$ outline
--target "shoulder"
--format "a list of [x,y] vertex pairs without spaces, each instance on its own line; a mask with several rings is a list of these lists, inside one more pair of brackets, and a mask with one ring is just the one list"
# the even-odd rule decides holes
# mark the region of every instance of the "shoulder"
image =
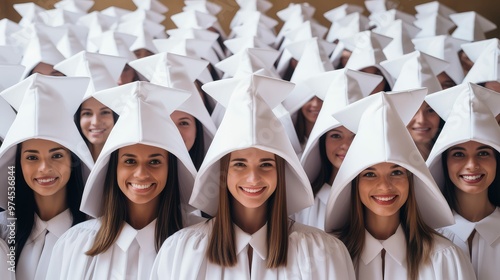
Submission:
[[199,241],[205,239],[209,237],[213,227],[213,220],[209,220],[207,221],[203,221],[193,225],[189,226],[178,231],[169,237],[165,242],[169,241],[170,242],[176,242],[183,241],[185,242],[189,240],[194,241]]
[[289,239],[293,242],[301,242],[305,240],[307,241],[322,240],[329,243],[331,246],[340,247],[344,247],[344,245],[339,239],[332,235],[328,234],[322,230],[315,227],[310,226],[306,225],[296,222],[295,221],[291,227],[291,231]]
[[[86,243],[93,242],[98,231],[101,225],[100,219],[94,219],[85,221],[76,225],[72,227],[63,234],[57,241],[56,245],[65,243],[76,244]],[[63,245],[58,245],[61,246]]]
[[445,251],[454,250],[456,249],[456,246],[448,239],[447,238],[440,235],[434,234],[433,237],[434,237],[434,241],[433,248],[431,252],[431,256],[433,254],[437,254],[441,253]]

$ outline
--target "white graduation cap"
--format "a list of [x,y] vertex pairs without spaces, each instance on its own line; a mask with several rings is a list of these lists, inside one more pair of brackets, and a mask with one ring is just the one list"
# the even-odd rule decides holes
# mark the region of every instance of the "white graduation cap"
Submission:
[[234,26],[232,29],[231,34],[233,37],[237,37],[252,36],[257,37],[261,40],[268,45],[272,45],[276,39],[276,35],[273,29],[263,24],[260,20],[260,14],[259,17],[250,16],[246,18],[245,22],[239,25]]
[[[12,108],[4,99],[0,97],[0,116],[2,120],[2,122],[0,122],[0,145],[1,147],[1,143],[4,139],[8,131],[16,116],[15,112]],[[4,72],[3,66],[0,66],[0,72]]]
[[441,84],[437,78],[437,75],[444,71],[449,65],[449,63],[445,61],[419,51],[415,51],[413,52],[394,59],[388,60],[381,62],[381,66],[387,70],[395,80],[395,84],[392,88],[393,91],[399,91],[417,88],[426,87],[429,94],[442,90]]
[[500,82],[500,40],[496,38],[485,40],[471,43],[463,44],[462,48],[467,55],[474,63],[473,67],[469,71],[463,80],[464,83],[472,82],[473,83],[480,83],[492,81],[496,81]]
[[[213,63],[215,63],[221,59],[226,57],[226,55],[222,49],[222,48],[218,41],[220,34],[216,32],[209,30],[204,29],[188,28],[179,28],[177,29],[169,29],[166,33],[171,37],[183,39],[200,39],[206,41],[212,49],[213,49],[210,60]],[[208,57],[205,58],[208,59]]]
[[452,36],[459,39],[466,40],[471,42],[486,39],[485,33],[496,29],[497,27],[495,24],[474,11],[468,11],[470,12],[457,13],[449,15],[450,19],[458,26],[452,34]]
[[418,38],[428,37],[442,35],[448,35],[450,30],[456,26],[450,19],[439,14],[435,13],[420,17],[412,23],[417,27],[422,30],[415,36]]
[[457,84],[459,84],[463,81],[464,75],[459,58],[458,53],[461,49],[461,45],[467,42],[459,39],[454,38],[449,35],[441,35],[437,36],[423,38],[416,38],[412,40],[415,47],[415,49],[430,55],[446,61],[449,63],[449,67],[444,70],[449,77]]
[[222,11],[222,6],[209,1],[203,0],[185,0],[184,2],[185,6],[183,8],[184,11],[192,10],[196,10],[204,13],[208,13],[213,15],[217,15],[218,13]]
[[20,64],[21,60],[22,60],[22,56],[18,49],[16,47],[9,45],[0,45],[0,65],[3,64],[8,64],[15,65]]
[[54,4],[54,8],[65,10],[76,13],[86,13],[91,9],[94,4],[94,0],[62,0]]
[[416,17],[418,18],[422,16],[428,16],[426,15],[436,14],[436,13],[446,18],[447,18],[452,14],[456,13],[456,11],[441,3],[437,1],[433,1],[421,4],[415,6],[415,11],[416,9],[417,13]]
[[266,0],[236,0],[237,4],[240,6],[240,10],[247,10],[258,11],[264,13],[271,9],[273,5],[272,3]]
[[95,38],[100,38],[103,32],[110,30],[114,30],[119,20],[115,17],[106,15],[96,11],[94,11],[79,18],[76,25],[81,25],[87,27],[89,30],[87,41],[87,51],[95,52],[99,49],[95,43],[94,45]]
[[372,14],[369,17],[370,21],[371,19],[371,24],[376,26],[376,29],[373,31],[378,31],[378,28],[383,28],[387,26],[392,24],[395,21],[400,20],[410,25],[412,25],[415,20],[414,16],[395,9],[391,9],[384,12]]
[[101,54],[115,56],[119,56],[127,59],[127,61],[131,61],[137,59],[135,55],[130,49],[137,37],[132,35],[120,32],[109,30],[110,31],[103,32],[101,37],[98,41],[100,42],[99,51],[97,51]]
[[116,31],[129,34],[137,37],[134,43],[130,48],[131,52],[140,49],[146,49],[154,53],[158,52],[153,42],[156,37],[164,32],[165,28],[164,26],[158,23],[145,19],[141,20],[137,20],[122,22],[119,24]]
[[315,12],[316,8],[310,5],[310,4],[306,2],[304,3],[290,3],[286,8],[279,11],[276,14],[281,20],[286,22],[287,21],[291,19],[296,15],[302,15],[307,20],[312,18]]
[[55,26],[60,26],[66,24],[76,24],[79,18],[85,14],[68,11],[60,9],[50,9],[52,10],[47,10],[39,13],[38,15],[40,19],[43,23],[47,25],[57,27]]
[[207,29],[211,27],[215,28],[224,39],[227,36],[218,23],[217,18],[213,15],[207,13],[203,13],[196,10],[189,10],[183,12],[172,15],[171,19],[178,28],[188,28],[203,29]]
[[241,79],[229,79],[212,82],[204,85],[203,89],[227,109],[223,120],[206,155],[205,159],[200,168],[196,178],[192,196],[190,200],[190,204],[210,215],[215,215],[218,208],[219,179],[220,171],[219,160],[225,155],[233,151],[253,147],[276,154],[285,160],[285,170],[287,194],[287,211],[289,216],[313,204],[313,197],[310,184],[281,123],[272,111],[284,98],[293,87],[293,83],[254,74]]
[[16,36],[23,37],[27,40],[24,53],[21,64],[26,67],[25,72],[25,77],[37,65],[41,62],[54,65],[65,59],[63,55],[57,48],[57,45],[62,39],[66,31],[64,28],[52,27],[41,24],[37,24],[35,25],[31,25],[26,27],[15,34]]
[[169,9],[168,8],[168,7],[163,4],[158,0],[132,0],[135,5],[140,9],[147,10],[151,10],[161,14],[167,13]]
[[19,22],[19,25],[24,27],[34,23],[39,23],[43,21],[39,18],[39,13],[43,12],[46,10],[45,9],[31,2],[27,2],[25,3],[21,3],[13,4],[13,8],[20,14],[22,18]]
[[126,58],[83,51],[55,65],[53,68],[70,77],[89,77],[90,79],[87,90],[82,100],[89,98],[97,91],[98,91],[118,86],[118,80],[127,62]]
[[357,12],[353,12],[333,22],[325,39],[329,42],[333,42],[337,40],[337,39],[346,38],[353,36],[358,33],[367,30],[369,27],[369,22],[368,18]]
[[100,11],[101,14],[117,18],[118,19],[127,14],[132,12],[132,11],[118,7],[114,6],[110,6],[110,7],[104,9]]
[[[4,98],[17,112],[16,117],[9,130],[0,149],[0,180],[7,182],[8,167],[15,165],[15,157],[18,144],[30,139],[43,139],[58,143],[74,153],[82,162],[84,181],[92,168],[93,160],[91,155],[73,120],[73,115],[79,106],[88,83],[88,78],[53,77],[35,74],[0,93],[0,98]],[[7,203],[7,196],[3,194],[0,198],[0,207],[6,209]],[[6,193],[7,184],[0,185],[5,188],[2,193]]]
[[363,13],[364,9],[363,7],[358,5],[350,4],[345,3],[324,13],[323,16],[328,20],[333,23],[338,20],[352,13]]
[[381,28],[377,28],[375,32],[393,38],[393,40],[382,50],[387,58],[388,59],[393,59],[403,55],[414,51],[415,49],[411,39],[415,38],[420,31],[420,29],[411,24],[409,24],[399,19]]
[[441,132],[435,143],[427,160],[427,164],[438,185],[442,188],[444,187],[444,174],[442,166],[442,153],[452,146],[470,141],[475,141],[485,145],[489,145],[500,153],[500,128],[495,118],[500,112],[500,94],[472,83],[464,83],[431,95],[427,96],[425,100],[439,115],[446,122]]
[[265,69],[270,72],[272,77],[278,78],[279,76],[274,67],[274,63],[280,55],[279,51],[271,48],[246,48],[221,61],[215,65],[218,69],[223,70],[225,78],[231,77],[235,77],[243,75],[249,75],[261,69]]
[[347,49],[351,49],[352,51],[351,55],[345,66],[345,68],[359,71],[365,68],[373,66],[379,69],[391,87],[393,86],[394,82],[391,76],[380,64],[381,62],[386,60],[386,56],[384,54],[383,49],[391,42],[392,38],[369,31],[363,31],[349,38],[343,39],[342,41],[345,45]]
[[22,27],[21,27],[16,23],[6,18],[2,19],[0,19],[0,45],[8,45],[15,44],[10,36],[11,34],[21,30]]
[[[0,63],[0,75],[3,79],[0,79],[0,92],[14,85],[22,80],[24,71],[24,66],[18,65],[5,65],[2,63]],[[7,101],[0,97],[0,119],[2,120],[0,123],[0,142],[3,141],[8,131],[16,116],[15,112],[12,108],[7,102]]]
[[366,0],[368,1],[364,1],[365,6],[370,13],[371,14],[381,13],[391,9],[387,7],[390,5],[390,1],[382,0]]
[[203,125],[205,150],[207,150],[214,136],[217,129],[210,116],[194,83],[200,74],[206,69],[208,62],[200,59],[169,53],[161,53],[136,60],[129,62],[130,66],[136,70],[152,83],[158,85],[186,91],[191,93],[190,97],[175,110],[182,111],[191,115],[197,119]]
[[224,44],[229,51],[233,54],[236,54],[248,48],[272,49],[269,45],[262,41],[259,37],[253,36],[242,36],[244,37],[239,37],[231,39],[224,40]]
[[[266,15],[261,12],[252,10],[238,10],[235,15],[231,21],[229,27],[232,29],[236,27],[237,26],[245,24],[248,21],[261,23],[266,27],[273,30],[274,32],[274,28],[278,25],[278,21]],[[231,34],[228,36],[231,38]]]
[[319,141],[322,136],[330,130],[338,127],[342,125],[331,115],[352,103],[369,95],[382,80],[381,76],[356,71],[345,68],[316,75],[305,80],[305,83],[324,100],[323,105],[314,126],[308,139],[301,158],[301,162],[311,182],[317,178],[320,167],[320,154]]
[[[148,145],[164,149],[175,156],[177,160],[180,200],[185,211],[191,192],[196,172],[178,129],[170,118],[170,114],[190,96],[188,92],[164,87],[147,82],[134,82],[95,93],[93,97],[120,115],[103,148],[88,179],[84,192],[80,210],[95,218],[103,215],[103,195],[104,183],[111,153],[123,147],[136,144]],[[190,209],[188,213],[195,209]]]
[[86,49],[87,37],[89,31],[87,27],[70,24],[66,24],[60,27],[64,28],[66,32],[62,39],[57,43],[57,49],[63,54],[66,59]]
[[137,21],[148,20],[161,24],[166,18],[166,16],[160,13],[150,10],[137,9],[137,10],[130,12],[129,12],[125,14],[120,17],[120,22],[133,21]]
[[351,181],[367,168],[379,163],[387,162],[396,164],[406,169],[413,174],[415,199],[421,216],[426,224],[432,228],[436,228],[453,224],[454,220],[452,213],[446,201],[427,168],[406,127],[407,123],[411,120],[423,101],[427,91],[426,89],[416,89],[411,91],[386,93],[382,92],[372,95],[350,105],[332,116],[356,135],[333,182],[326,209],[325,231],[330,232],[340,229],[348,221],[351,198]]

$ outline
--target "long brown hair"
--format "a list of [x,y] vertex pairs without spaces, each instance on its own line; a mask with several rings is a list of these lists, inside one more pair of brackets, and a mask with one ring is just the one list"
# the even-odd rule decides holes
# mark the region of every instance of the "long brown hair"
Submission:
[[[101,218],[101,226],[96,235],[92,248],[85,253],[90,256],[95,256],[106,251],[111,247],[118,237],[121,230],[128,217],[127,200],[125,196],[118,186],[117,177],[118,149],[111,154],[106,174],[103,195],[103,202],[104,212]],[[160,201],[155,229],[155,246],[157,252],[165,239],[183,227],[177,171],[177,159],[172,153],[168,153],[168,176],[165,188],[159,195]]]
[[[206,254],[209,261],[221,266],[225,266],[230,267],[236,265],[237,261],[235,242],[235,236],[231,213],[232,208],[230,196],[227,185],[227,177],[230,158],[230,153],[220,159],[219,207],[215,217],[213,229],[210,236],[210,242]],[[268,200],[268,214],[267,219],[268,223],[267,232],[267,237],[268,251],[266,260],[268,268],[275,268],[287,265],[288,239],[289,231],[286,201],[285,168],[285,160],[276,155],[277,181],[277,186],[276,191],[272,194]]]
[[[399,213],[400,223],[405,234],[406,246],[406,255],[408,271],[408,279],[417,279],[420,265],[427,263],[430,259],[430,253],[434,243],[433,234],[439,235],[436,231],[424,223],[419,212],[416,200],[414,187],[413,174],[407,170],[409,185],[409,192],[407,201],[401,208]],[[365,208],[360,199],[358,190],[359,178],[359,174],[351,183],[351,205],[349,214],[350,216],[349,221],[339,230],[335,233],[345,244],[356,267],[359,263],[359,257],[364,247],[365,235]]]
[[317,176],[311,184],[312,188],[313,194],[316,198],[316,195],[321,189],[325,183],[329,183],[330,180],[335,167],[333,165],[329,160],[327,156],[325,143],[326,139],[327,132],[320,137],[319,141],[320,167],[319,172]]

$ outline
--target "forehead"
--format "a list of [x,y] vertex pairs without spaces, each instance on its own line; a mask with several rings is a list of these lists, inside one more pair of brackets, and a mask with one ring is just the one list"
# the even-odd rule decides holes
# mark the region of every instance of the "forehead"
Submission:
[[49,150],[55,148],[64,148],[65,150],[65,147],[53,141],[42,139],[30,139],[23,142],[22,143],[22,150]]
[[171,118],[174,120],[185,119],[189,119],[194,121],[194,117],[191,115],[187,113],[182,111],[176,110],[171,114]]
[[488,148],[493,149],[493,148],[487,145],[483,144],[479,142],[473,141],[466,141],[468,142],[461,143],[450,147],[449,149],[457,149],[457,148],[474,150],[480,147],[484,147]]
[[131,145],[123,147],[119,149],[119,156],[126,154],[141,155],[145,155],[158,154],[162,155],[167,156],[168,152],[165,150],[161,148],[153,146],[141,144],[133,144],[135,145]]
[[231,151],[230,158],[232,159],[237,158],[254,159],[269,158],[274,159],[276,154],[266,151],[256,148],[248,148],[246,149],[237,150],[232,152]]

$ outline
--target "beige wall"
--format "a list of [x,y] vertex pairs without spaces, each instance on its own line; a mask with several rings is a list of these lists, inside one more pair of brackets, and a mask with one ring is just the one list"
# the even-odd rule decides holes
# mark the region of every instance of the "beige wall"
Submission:
[[[465,1],[447,0],[441,0],[440,2],[459,12],[469,11],[474,10],[495,23],[499,28],[496,30],[487,34],[488,37],[496,37],[500,39],[500,1],[484,0]],[[324,25],[329,27],[330,23],[321,15],[325,12],[346,2],[345,1],[335,0],[284,1],[269,0],[275,4],[267,14],[274,17],[277,11],[285,8],[291,2],[297,3],[304,2],[308,2],[317,8],[315,18]],[[234,14],[239,8],[234,0],[210,0],[220,5],[225,9],[219,15],[219,21],[226,29]],[[135,6],[131,0],[95,0],[96,3],[92,10],[101,10],[112,5],[123,8],[134,10]],[[12,7],[14,3],[28,2],[25,0],[0,0],[1,3],[5,3],[5,9],[0,3],[0,18],[7,17],[12,20],[18,22],[20,17]],[[411,14],[415,13],[414,6],[423,3],[429,2],[431,0],[392,0],[394,6],[401,10]],[[183,5],[183,0],[161,0],[161,2],[166,4],[170,9],[167,16],[180,12]],[[53,8],[53,4],[59,0],[36,0],[31,2],[33,2],[42,7],[47,8]],[[164,23],[167,29],[176,28],[168,17]],[[349,3],[363,5],[364,0],[350,0]]]

